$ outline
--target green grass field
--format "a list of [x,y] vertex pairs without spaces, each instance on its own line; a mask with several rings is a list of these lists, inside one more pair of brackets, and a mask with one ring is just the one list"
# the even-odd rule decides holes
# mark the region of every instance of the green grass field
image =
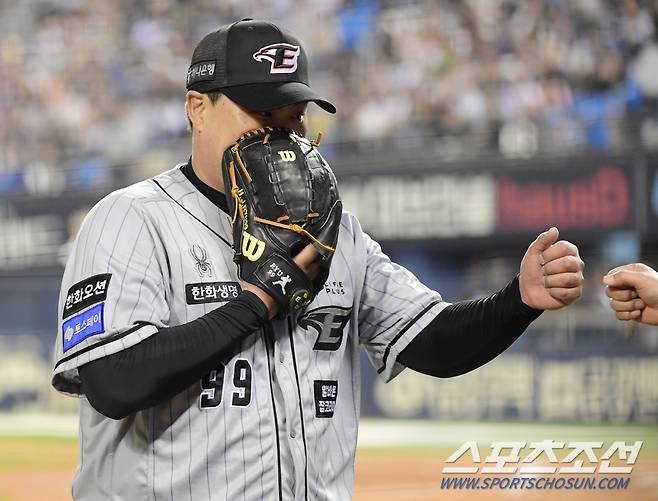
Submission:
[[78,438],[46,437],[0,437],[0,473],[18,469],[65,469],[75,467],[78,455]]

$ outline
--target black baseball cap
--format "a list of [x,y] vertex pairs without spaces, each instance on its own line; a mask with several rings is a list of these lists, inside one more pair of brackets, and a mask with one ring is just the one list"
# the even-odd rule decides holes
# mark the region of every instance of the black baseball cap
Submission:
[[300,42],[293,36],[271,23],[248,18],[222,27],[204,37],[195,49],[187,75],[186,89],[201,92],[220,91],[238,104],[252,111],[268,111],[294,103],[312,101],[329,113],[336,113],[336,107],[309,87],[307,56]]

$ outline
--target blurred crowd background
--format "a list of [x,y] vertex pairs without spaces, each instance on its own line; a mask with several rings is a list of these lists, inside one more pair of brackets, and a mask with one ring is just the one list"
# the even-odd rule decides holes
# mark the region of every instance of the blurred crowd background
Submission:
[[[524,411],[504,408],[425,406],[410,413],[448,417],[578,419],[578,401],[599,403],[587,411],[587,419],[658,421],[658,391],[646,381],[658,377],[658,335],[649,329],[622,326],[609,313],[599,279],[610,266],[636,260],[658,263],[658,0],[287,0],[0,0],[0,319],[0,409],[63,405],[47,389],[57,317],[57,295],[69,243],[86,211],[106,193],[188,160],[189,136],[183,108],[185,76],[193,48],[203,36],[219,26],[246,17],[270,19],[291,31],[304,43],[310,57],[312,84],[338,106],[336,117],[310,109],[309,131],[324,130],[323,152],[337,171],[346,202],[389,253],[452,301],[490,293],[513,277],[527,244],[548,225],[559,224],[565,236],[578,244],[588,265],[585,298],[567,312],[542,317],[511,351],[521,357],[500,374],[520,380],[539,379],[540,369],[557,376],[545,398],[529,391]],[[556,411],[541,411],[568,387],[580,391]],[[384,407],[371,400],[364,403],[365,413],[382,414]],[[614,377],[627,366],[637,369],[622,385]],[[463,385],[475,379],[460,379],[453,395],[463,394]],[[620,408],[614,399],[623,393],[630,399]],[[599,393],[590,393],[590,381],[599,381]],[[482,398],[493,393],[480,383]]]
[[336,102],[340,112],[336,120],[315,117],[331,142],[357,147],[354,143],[404,141],[421,136],[442,138],[445,148],[457,156],[501,152],[508,156],[658,146],[658,72],[654,71],[658,62],[658,2],[635,0],[431,0],[290,0],[256,1],[108,0],[100,3],[75,0],[2,0],[0,23],[0,192],[18,190],[34,181],[22,179],[26,173],[65,168],[78,172],[68,183],[104,182],[105,170],[122,163],[130,163],[145,151],[186,138],[186,122],[181,111],[185,75],[193,47],[206,33],[246,15],[279,21],[307,44],[311,57],[313,83]]

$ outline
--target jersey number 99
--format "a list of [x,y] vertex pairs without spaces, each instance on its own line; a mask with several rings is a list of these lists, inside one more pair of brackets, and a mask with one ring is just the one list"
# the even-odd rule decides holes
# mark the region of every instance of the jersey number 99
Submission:
[[[201,380],[200,409],[210,409],[219,406],[222,400],[224,385],[224,378],[226,370],[226,365],[220,364]],[[233,366],[233,386],[235,390],[232,395],[231,405],[243,407],[249,405],[251,398],[251,391],[252,371],[250,363],[246,360],[242,359],[237,359]]]

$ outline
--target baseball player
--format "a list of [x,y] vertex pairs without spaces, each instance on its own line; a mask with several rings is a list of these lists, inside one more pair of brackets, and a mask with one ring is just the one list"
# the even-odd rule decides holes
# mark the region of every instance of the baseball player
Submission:
[[[449,304],[407,270],[391,262],[350,213],[343,212],[328,275],[297,310],[289,309],[272,293],[290,282],[279,277],[270,289],[245,276],[236,264],[233,231],[236,213],[228,210],[222,170],[224,154],[246,130],[280,126],[305,135],[305,109],[310,101],[333,114],[335,107],[309,88],[306,55],[298,40],[273,24],[246,19],[207,35],[196,47],[187,76],[186,112],[191,126],[192,150],[190,160],[150,179],[109,194],[89,212],[77,236],[62,279],[53,383],[56,390],[80,397],[80,458],[72,489],[74,499],[346,500],[351,498],[360,400],[359,349],[363,346],[381,377],[388,382],[406,367],[443,378],[464,373],[486,363],[508,347],[543,310],[559,309],[577,299],[582,292],[583,264],[574,245],[559,239],[555,227],[539,235],[526,251],[518,274],[501,291],[480,300]],[[314,281],[324,270],[318,247],[310,243],[293,256],[297,274]],[[242,257],[257,258],[258,247],[246,247]]]

